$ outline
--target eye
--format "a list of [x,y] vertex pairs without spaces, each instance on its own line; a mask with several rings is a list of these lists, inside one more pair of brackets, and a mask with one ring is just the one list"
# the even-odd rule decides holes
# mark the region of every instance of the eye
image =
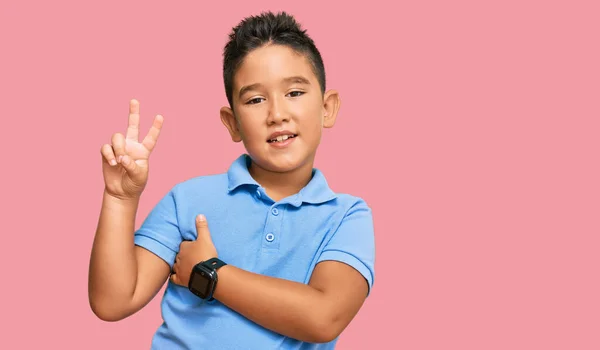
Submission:
[[304,92],[302,91],[293,91],[288,94],[289,95],[291,95],[291,97],[298,97],[304,94]]
[[249,101],[245,103],[248,104],[255,104],[259,103],[263,100],[265,99],[261,98],[255,98],[250,100]]

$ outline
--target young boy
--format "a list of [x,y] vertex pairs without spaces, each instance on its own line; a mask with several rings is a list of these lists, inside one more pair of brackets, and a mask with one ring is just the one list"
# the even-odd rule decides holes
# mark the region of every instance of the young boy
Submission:
[[152,349],[333,349],[340,334],[356,315],[372,287],[374,276],[374,236],[371,210],[361,198],[332,192],[323,174],[313,166],[323,127],[333,127],[340,105],[337,91],[326,91],[323,61],[313,42],[290,15],[265,13],[247,18],[234,28],[224,51],[224,80],[229,106],[221,109],[221,119],[234,142],[243,142],[247,152],[236,159],[225,173],[194,178],[175,185],[154,208],[138,230],[134,230],[136,210],[148,176],[148,158],[157,141],[164,118],[157,116],[147,136],[139,143],[139,104],[134,99],[130,104],[129,126],[126,135],[114,134],[112,144],[101,147],[105,188],[101,213],[91,256],[89,283],[89,299],[92,310],[101,320],[116,321],[132,315],[147,304],[169,279],[161,304],[164,321],[153,338]]

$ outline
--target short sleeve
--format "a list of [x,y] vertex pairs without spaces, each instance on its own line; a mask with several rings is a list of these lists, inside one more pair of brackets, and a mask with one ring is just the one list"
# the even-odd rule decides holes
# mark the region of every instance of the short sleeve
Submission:
[[335,233],[325,247],[317,262],[332,260],[343,262],[353,267],[363,275],[368,284],[370,294],[374,281],[375,245],[372,211],[364,201],[360,200],[352,206],[345,216]]
[[171,189],[157,204],[151,211],[141,226],[134,234],[134,244],[150,251],[168,263],[172,269],[182,238],[178,223],[175,196],[175,189]]

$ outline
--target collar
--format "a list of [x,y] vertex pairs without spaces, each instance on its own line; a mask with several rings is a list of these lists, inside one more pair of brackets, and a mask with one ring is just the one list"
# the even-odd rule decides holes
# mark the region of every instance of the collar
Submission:
[[[320,170],[313,168],[311,181],[295,195],[283,200],[297,207],[303,203],[320,204],[331,200],[338,197],[329,187],[324,175]],[[228,178],[228,191],[231,192],[240,187],[245,185],[262,189],[262,186],[253,179],[248,170],[251,163],[251,159],[248,154],[241,154],[232,164],[228,170],[227,174]]]

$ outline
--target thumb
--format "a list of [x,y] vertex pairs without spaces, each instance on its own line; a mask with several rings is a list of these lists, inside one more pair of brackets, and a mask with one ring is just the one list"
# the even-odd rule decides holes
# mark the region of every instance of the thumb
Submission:
[[210,234],[207,221],[205,216],[203,214],[199,214],[198,216],[197,214],[196,221],[197,237],[206,237],[210,238]]
[[126,171],[130,176],[135,178],[135,177],[139,172],[139,167],[135,161],[130,157],[128,155],[124,155],[121,161],[122,166],[124,167]]

